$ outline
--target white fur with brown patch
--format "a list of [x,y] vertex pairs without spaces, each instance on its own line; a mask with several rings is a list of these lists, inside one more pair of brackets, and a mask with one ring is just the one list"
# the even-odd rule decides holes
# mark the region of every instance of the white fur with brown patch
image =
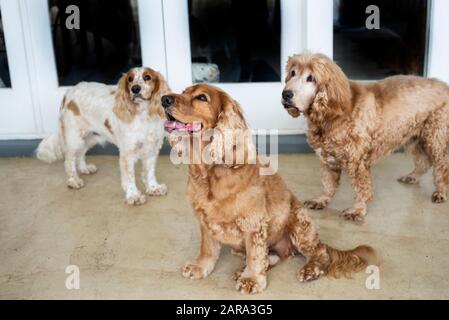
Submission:
[[[135,164],[138,160],[142,160],[142,179],[145,185],[147,195],[164,195],[167,191],[166,185],[158,183],[155,174],[156,161],[165,135],[163,124],[165,119],[163,110],[160,102],[162,95],[171,92],[166,82],[158,72],[148,68],[133,68],[121,77],[118,88],[98,83],[92,83],[82,82],[67,91],[60,113],[60,129],[58,133],[50,136],[42,141],[37,150],[37,158],[47,162],[52,162],[64,156],[68,187],[78,189],[85,185],[77,173],[90,174],[97,172],[95,165],[86,163],[85,154],[93,145],[109,142],[115,144],[120,152],[120,160],[121,182],[128,204],[139,205],[145,203],[145,196],[137,188],[135,178]],[[135,94],[132,89],[135,85],[140,87],[139,93]]]

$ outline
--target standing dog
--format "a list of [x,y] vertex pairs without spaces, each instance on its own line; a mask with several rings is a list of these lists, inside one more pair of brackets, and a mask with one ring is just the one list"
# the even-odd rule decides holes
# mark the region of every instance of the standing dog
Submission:
[[49,163],[64,157],[68,188],[78,189],[84,186],[83,180],[79,177],[78,172],[82,174],[93,174],[97,170],[95,164],[86,164],[85,155],[90,148],[99,143],[109,142],[115,144],[120,152],[120,160],[121,182],[128,204],[139,205],[145,203],[145,197],[136,187],[134,166],[138,159],[142,160],[143,168],[142,176],[146,189],[146,193],[150,195],[166,195],[167,187],[163,184],[158,184],[155,175],[155,165],[165,135],[163,125],[165,117],[161,104],[161,96],[170,91],[166,82],[159,73],[149,68],[134,68],[125,73],[120,80],[117,88],[112,88],[104,84],[83,82],[68,90],[64,97],[60,110],[59,127],[59,132],[44,139],[37,148],[37,157],[41,160]]
[[[308,258],[307,264],[298,271],[298,280],[303,281],[312,280],[326,274],[337,276],[361,270],[367,265],[367,259],[375,257],[374,250],[367,246],[361,246],[349,251],[340,251],[321,242],[311,219],[299,200],[291,193],[279,175],[261,175],[259,170],[262,165],[257,162],[252,164],[237,162],[238,147],[243,147],[247,150],[254,150],[252,146],[237,145],[238,135],[248,128],[239,105],[223,91],[212,86],[200,84],[188,88],[181,94],[172,94],[162,97],[162,102],[169,120],[166,125],[168,132],[181,131],[187,135],[187,142],[193,145],[200,134],[201,148],[197,148],[191,153],[200,153],[204,150],[216,156],[213,162],[194,162],[189,164],[188,195],[194,210],[200,222],[201,236],[200,254],[194,262],[186,264],[182,270],[183,276],[192,279],[200,279],[206,277],[212,272],[219,257],[221,244],[228,245],[237,252],[246,256],[246,266],[242,272],[236,273],[236,289],[243,293],[255,293],[262,292],[267,284],[266,274],[269,264],[274,264],[281,258],[300,253]],[[213,128],[214,134],[211,142],[203,137]],[[171,139],[176,155],[182,149]],[[189,154],[190,159],[203,159],[197,154]],[[222,138],[226,131],[228,140]]]
[[321,54],[304,54],[291,57],[288,61],[285,88],[282,94],[282,103],[291,116],[297,117],[303,112],[308,122],[307,140],[320,158],[322,182],[324,187],[324,195],[304,204],[313,209],[325,208],[337,189],[342,170],[346,171],[350,178],[356,195],[354,206],[343,211],[344,218],[352,220],[362,220],[367,210],[367,203],[372,197],[370,168],[374,162],[386,156],[401,146],[414,155],[415,165],[414,171],[407,175],[399,178],[400,182],[413,184],[433,166],[434,181],[436,189],[432,196],[432,201],[438,203],[446,201],[449,178],[448,148],[449,144],[449,87],[441,81],[413,76],[395,76],[371,83],[365,83],[348,80],[342,70],[329,58]]

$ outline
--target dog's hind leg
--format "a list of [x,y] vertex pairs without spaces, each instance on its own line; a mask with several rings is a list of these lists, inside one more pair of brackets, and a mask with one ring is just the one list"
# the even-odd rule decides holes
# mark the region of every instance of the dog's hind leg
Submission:
[[434,176],[434,182],[436,189],[432,196],[432,202],[439,203],[445,202],[447,199],[447,189],[449,181],[449,164],[447,158],[448,157],[447,146],[443,148],[438,149],[434,147],[431,148],[434,149],[434,153],[431,155],[434,168],[433,174]]
[[86,163],[86,157],[85,159],[86,152],[99,142],[95,134],[92,134],[90,135],[84,139],[85,143],[84,147],[80,152],[78,159],[78,167],[81,174],[88,175],[96,173],[97,169],[96,165],[91,163]]
[[79,177],[77,167],[77,160],[85,147],[84,144],[84,140],[80,137],[78,132],[66,130],[65,143],[65,160],[64,164],[67,177],[67,187],[74,189],[78,189],[83,188],[84,184],[83,180]]
[[423,145],[423,141],[417,138],[412,139],[412,140],[405,144],[404,148],[405,148],[406,152],[412,154],[414,158],[414,163],[415,167],[413,171],[406,175],[399,178],[398,181],[402,183],[411,184],[415,184],[419,182],[419,178],[427,172],[432,166],[429,158],[424,149]]
[[436,190],[432,196],[432,202],[439,203],[445,202],[447,199],[447,190],[449,182],[449,164],[448,157],[449,135],[449,104],[436,111],[430,116],[425,125],[422,136],[425,141],[425,148],[428,155],[433,166],[433,170],[434,182]]
[[71,107],[79,112],[75,114],[72,109],[69,110],[65,109],[61,111],[60,123],[62,130],[62,137],[64,141],[64,159],[65,157],[64,165],[67,177],[67,185],[69,188],[78,189],[82,188],[85,184],[78,174],[78,159],[83,153],[83,151],[86,147],[86,143],[83,137],[84,133],[83,123],[80,119],[79,110],[76,105]]

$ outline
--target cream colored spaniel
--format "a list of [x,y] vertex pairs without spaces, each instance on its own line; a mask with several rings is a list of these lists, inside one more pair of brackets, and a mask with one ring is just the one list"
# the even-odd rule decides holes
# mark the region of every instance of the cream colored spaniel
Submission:
[[37,150],[37,157],[42,161],[51,162],[64,157],[68,188],[78,189],[84,186],[83,180],[79,177],[78,172],[82,174],[93,174],[97,170],[95,165],[86,163],[85,154],[93,145],[109,142],[115,144],[120,152],[120,166],[122,187],[126,195],[127,204],[139,205],[145,203],[145,196],[138,189],[136,185],[134,168],[137,161],[142,160],[143,167],[142,178],[146,188],[146,193],[150,195],[165,195],[168,188],[163,184],[158,183],[155,176],[155,165],[164,137],[164,123],[165,117],[161,102],[161,96],[170,91],[167,83],[159,73],[149,68],[134,68],[122,76],[117,88],[98,83],[89,83],[83,82],[68,90],[64,97],[60,110],[59,127],[59,132],[49,136],[42,141]]

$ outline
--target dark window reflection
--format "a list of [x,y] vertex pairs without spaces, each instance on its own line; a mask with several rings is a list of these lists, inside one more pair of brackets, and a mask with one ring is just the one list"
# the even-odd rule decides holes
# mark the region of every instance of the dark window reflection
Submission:
[[[424,0],[334,0],[334,58],[351,78],[360,79],[377,79],[396,74],[411,74],[420,75],[424,74],[426,46],[428,1]],[[380,30],[367,30],[365,23],[368,16],[365,11],[369,5],[377,5],[380,10]]]
[[7,54],[5,41],[3,25],[1,13],[1,10],[0,13],[0,88],[10,88],[11,84]]
[[[63,86],[74,85],[81,81],[96,81],[111,84],[116,84],[121,74],[133,66],[141,65],[141,54],[139,34],[137,0],[50,0],[51,18],[54,48],[57,65],[59,84]],[[80,30],[70,30],[66,28],[66,20],[70,13],[66,15],[66,8],[70,5],[77,5],[80,10]]]
[[192,73],[193,82],[280,82],[280,0],[218,0],[214,1],[194,0],[189,0],[189,17],[192,63]]

